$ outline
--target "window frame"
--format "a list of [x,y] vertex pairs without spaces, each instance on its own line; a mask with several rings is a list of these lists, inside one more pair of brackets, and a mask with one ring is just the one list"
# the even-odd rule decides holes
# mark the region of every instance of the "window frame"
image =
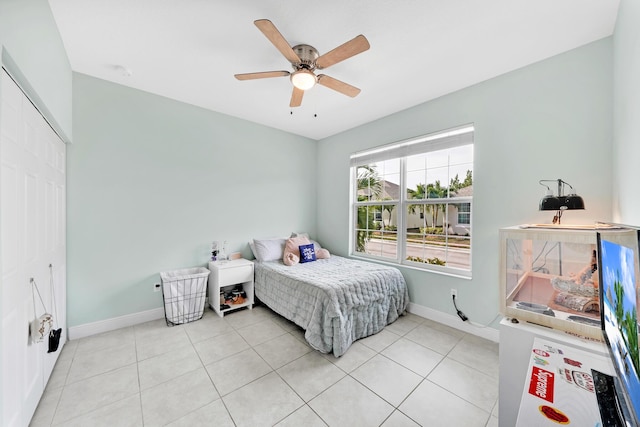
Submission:
[[[446,215],[449,205],[458,205],[465,204],[469,208],[462,213],[469,216],[468,226],[471,234],[473,218],[473,196],[467,196],[439,198],[412,199],[408,197],[406,184],[407,174],[407,160],[409,156],[474,144],[475,127],[471,124],[378,147],[351,155],[350,170],[350,187],[349,250],[351,256],[406,266],[417,269],[471,279],[472,271],[473,240],[469,234],[469,269],[407,260],[407,250],[408,234],[405,224],[408,218],[409,205],[445,205],[443,214]],[[358,226],[357,221],[359,208],[367,206],[381,207],[387,205],[395,205],[398,211],[396,225],[396,257],[368,254],[357,250],[358,232],[362,230]],[[358,167],[387,160],[399,160],[399,198],[391,200],[377,200],[373,199],[358,201]],[[445,232],[446,251],[451,249],[448,237],[465,238]],[[472,166],[476,163],[472,159]]]

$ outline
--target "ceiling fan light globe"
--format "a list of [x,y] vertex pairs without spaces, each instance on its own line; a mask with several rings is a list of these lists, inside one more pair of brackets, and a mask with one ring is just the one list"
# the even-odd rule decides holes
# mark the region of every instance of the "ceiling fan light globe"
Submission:
[[297,88],[301,90],[307,90],[312,88],[316,83],[317,79],[314,73],[308,70],[304,69],[300,69],[291,74],[290,78],[293,85]]

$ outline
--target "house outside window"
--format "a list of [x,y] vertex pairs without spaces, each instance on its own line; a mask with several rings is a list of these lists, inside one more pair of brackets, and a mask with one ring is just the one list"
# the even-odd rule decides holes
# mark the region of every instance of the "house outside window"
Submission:
[[473,190],[473,125],[457,128],[400,142],[353,154],[351,158],[352,188],[351,219],[351,254],[410,266],[422,269],[471,277],[471,226]]

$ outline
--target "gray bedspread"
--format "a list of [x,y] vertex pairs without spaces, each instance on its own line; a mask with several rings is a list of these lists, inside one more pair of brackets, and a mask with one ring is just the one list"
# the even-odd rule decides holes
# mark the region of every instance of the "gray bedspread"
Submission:
[[322,259],[312,262],[287,266],[280,261],[262,262],[255,262],[255,295],[271,309],[305,329],[305,338],[312,347],[324,353],[333,352],[335,356],[341,356],[355,340],[377,333],[387,325],[395,321],[406,309],[409,301],[407,288],[404,278],[397,268],[332,255],[330,259]]

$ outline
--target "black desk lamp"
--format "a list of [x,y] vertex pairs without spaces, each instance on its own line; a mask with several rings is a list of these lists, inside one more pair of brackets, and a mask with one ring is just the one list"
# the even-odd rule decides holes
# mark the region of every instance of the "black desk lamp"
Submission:
[[[555,180],[540,180],[539,183],[547,188],[547,194],[539,201],[539,210],[552,210],[557,212],[553,219],[553,224],[560,224],[561,217],[564,210],[585,209],[582,197],[576,195],[572,186],[566,182],[560,179]],[[556,196],[548,185],[544,184],[546,182],[557,182],[558,190]],[[570,193],[565,196],[565,186],[570,187]]]

